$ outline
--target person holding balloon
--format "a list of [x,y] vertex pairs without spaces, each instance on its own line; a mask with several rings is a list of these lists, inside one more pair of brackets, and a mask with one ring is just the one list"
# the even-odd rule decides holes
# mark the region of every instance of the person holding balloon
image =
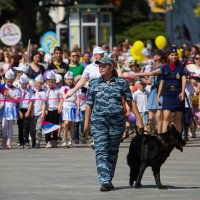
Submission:
[[142,78],[142,81],[149,85],[151,85],[148,102],[148,106],[147,107],[149,111],[150,130],[151,132],[155,132],[156,130],[156,120],[157,122],[157,132],[160,133],[161,133],[162,123],[162,106],[157,104],[157,93],[161,74],[162,66],[166,63],[165,52],[159,49],[153,53],[153,57],[154,65],[149,72],[144,72],[133,74],[133,77],[149,77],[146,79]]
[[[161,79],[159,86],[157,100],[158,104],[162,104],[163,114],[162,133],[163,133],[167,132],[167,128],[170,123],[171,123],[171,118],[173,112],[174,114],[174,124],[178,132],[182,132],[182,112],[184,109],[185,100],[184,102],[185,95],[186,81],[187,83],[186,77],[187,69],[186,71],[185,65],[181,64],[178,60],[178,56],[177,49],[175,45],[173,45],[169,47],[169,55],[168,53],[169,62],[162,68]],[[159,100],[162,92],[163,97],[163,101]]]

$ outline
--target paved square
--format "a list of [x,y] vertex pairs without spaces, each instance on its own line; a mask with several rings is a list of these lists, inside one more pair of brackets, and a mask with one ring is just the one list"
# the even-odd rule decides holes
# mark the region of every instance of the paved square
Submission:
[[0,149],[0,200],[71,200],[103,200],[105,199],[126,200],[134,199],[141,200],[145,199],[158,200],[166,199],[175,200],[179,199],[182,200],[199,200],[200,190],[200,133],[198,137],[190,140],[182,153],[175,149],[161,169],[161,182],[168,187],[168,190],[160,190],[156,188],[152,172],[150,168],[147,169],[142,180],[143,188],[139,189],[130,188],[128,184],[129,174],[129,170],[126,161],[126,157],[128,150],[130,139],[128,139],[121,144],[115,177],[113,183],[117,189],[107,193],[103,193],[99,191],[99,185],[96,174],[95,161],[95,154],[93,150],[86,145],[78,145],[72,149],[65,148],[47,149],[43,148],[39,149],[18,149],[15,142],[13,149],[9,150]]

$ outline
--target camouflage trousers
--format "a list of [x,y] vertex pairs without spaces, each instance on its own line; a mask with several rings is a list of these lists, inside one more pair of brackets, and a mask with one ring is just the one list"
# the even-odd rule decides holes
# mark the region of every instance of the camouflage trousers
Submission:
[[106,183],[112,186],[112,180],[114,176],[115,170],[116,165],[118,156],[119,148],[123,133],[125,129],[125,118],[123,115],[117,116],[102,116],[94,115],[94,113],[91,117],[91,122],[90,124],[91,128],[91,132],[93,136],[95,146],[96,158],[96,163],[98,178],[101,185],[105,184]]

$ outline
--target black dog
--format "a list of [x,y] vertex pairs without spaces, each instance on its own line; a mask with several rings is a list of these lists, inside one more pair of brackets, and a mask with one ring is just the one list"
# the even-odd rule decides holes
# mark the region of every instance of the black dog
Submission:
[[183,146],[186,144],[181,135],[176,129],[176,128],[172,125],[168,127],[168,131],[165,133],[159,134],[139,135],[135,136],[132,140],[129,148],[129,152],[127,156],[127,161],[130,168],[130,178],[129,183],[132,187],[135,180],[135,188],[140,188],[141,186],[141,181],[143,174],[145,170],[149,165],[150,167],[151,165],[154,176],[156,184],[159,189],[164,189],[165,187],[161,184],[160,177],[160,169],[162,165],[170,154],[174,147],[181,151],[182,153],[183,149]]

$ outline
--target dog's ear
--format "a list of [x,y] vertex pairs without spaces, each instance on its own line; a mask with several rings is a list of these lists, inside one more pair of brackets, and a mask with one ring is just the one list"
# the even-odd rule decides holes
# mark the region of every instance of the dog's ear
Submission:
[[174,125],[175,124],[171,124],[171,129],[172,131],[176,131],[176,129]]
[[176,128],[173,123],[172,125],[171,123],[170,130],[175,133],[179,131],[176,130]]
[[171,128],[171,126],[169,124],[167,127],[167,132],[170,132]]

